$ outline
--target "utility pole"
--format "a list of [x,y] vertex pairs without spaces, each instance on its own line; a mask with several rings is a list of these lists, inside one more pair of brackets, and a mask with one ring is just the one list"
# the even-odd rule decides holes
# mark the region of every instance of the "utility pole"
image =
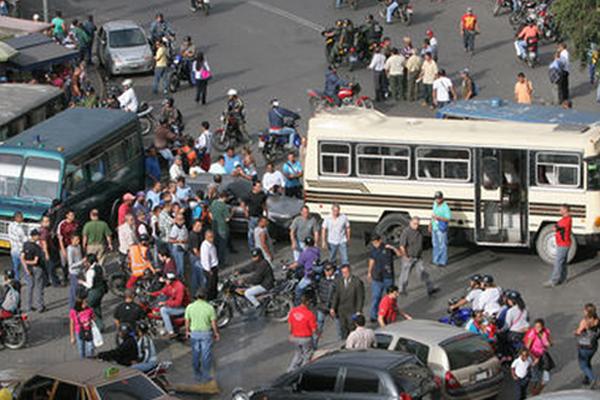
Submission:
[[48,0],[42,0],[43,4],[43,14],[44,22],[49,22],[48,7]]

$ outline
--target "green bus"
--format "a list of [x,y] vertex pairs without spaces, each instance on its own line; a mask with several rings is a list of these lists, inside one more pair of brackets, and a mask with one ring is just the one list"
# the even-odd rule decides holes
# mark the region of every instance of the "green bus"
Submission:
[[49,212],[54,201],[59,200],[63,209],[73,209],[79,218],[86,219],[91,208],[98,208],[105,219],[113,221],[117,202],[126,191],[134,192],[144,188],[144,155],[140,127],[135,114],[117,110],[74,108],[65,111],[8,140],[0,145],[0,248],[9,249],[8,234],[8,224],[17,210],[23,212],[29,230],[37,226],[43,215]]

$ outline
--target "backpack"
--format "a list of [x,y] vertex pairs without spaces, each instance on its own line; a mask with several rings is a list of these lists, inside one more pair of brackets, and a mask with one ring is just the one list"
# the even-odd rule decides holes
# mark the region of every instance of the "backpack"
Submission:
[[549,72],[549,79],[551,83],[555,84],[559,82],[561,78],[561,72],[559,69],[555,68],[550,68],[548,74]]
[[477,84],[472,80],[471,79],[472,85],[472,97],[474,97],[478,95],[479,93],[479,89]]

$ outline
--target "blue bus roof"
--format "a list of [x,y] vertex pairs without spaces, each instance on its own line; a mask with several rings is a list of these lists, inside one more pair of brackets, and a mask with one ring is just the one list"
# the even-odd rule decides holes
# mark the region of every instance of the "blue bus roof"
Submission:
[[66,160],[77,156],[96,143],[113,134],[118,129],[136,120],[136,114],[119,110],[103,109],[74,108],[68,109],[4,142],[0,148],[25,149],[46,151],[61,154]]
[[436,114],[437,118],[458,118],[484,120],[504,120],[517,122],[544,123],[564,125],[591,125],[600,121],[600,113],[590,112],[584,112],[571,109],[564,109],[560,107],[520,104],[498,99],[484,99],[480,100],[463,100],[454,102],[438,110]]

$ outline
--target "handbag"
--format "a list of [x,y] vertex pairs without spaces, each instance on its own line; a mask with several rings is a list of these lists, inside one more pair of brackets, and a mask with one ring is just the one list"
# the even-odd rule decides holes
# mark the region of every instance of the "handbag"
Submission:
[[553,370],[556,366],[555,362],[552,357],[547,350],[542,356],[540,361],[542,370],[545,371],[549,371]]
[[203,80],[208,80],[212,78],[212,74],[211,71],[203,67],[202,66],[200,73],[200,79]]
[[103,337],[95,321],[92,321],[91,328],[90,330],[92,335],[94,346],[96,348],[98,348],[104,345]]

